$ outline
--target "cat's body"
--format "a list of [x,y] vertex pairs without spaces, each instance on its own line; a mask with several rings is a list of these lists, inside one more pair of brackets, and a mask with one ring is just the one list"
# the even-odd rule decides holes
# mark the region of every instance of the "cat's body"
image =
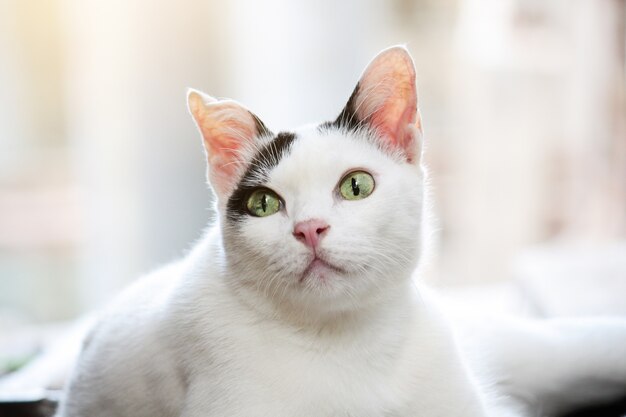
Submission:
[[[435,309],[408,287],[393,297],[393,302],[363,310],[359,313],[305,327],[262,314],[233,295],[213,262],[220,248],[215,235],[204,240],[189,259],[143,279],[122,296],[87,340],[80,366],[86,368],[69,393],[66,416],[162,416],[413,416],[416,410],[430,410],[430,415],[453,416],[463,409],[466,415],[482,416],[477,387],[469,378],[457,353],[449,329]],[[213,280],[204,279],[208,272]]]
[[[423,174],[420,166],[421,130],[417,109],[413,64],[405,49],[393,48],[383,52],[369,66],[343,112],[335,122],[274,135],[253,115],[233,101],[219,101],[192,91],[189,97],[190,109],[202,133],[209,162],[209,178],[218,198],[216,224],[185,259],[145,278],[116,300],[88,337],[59,414],[63,417],[224,416],[322,417],[497,416],[517,415],[517,408],[499,398],[498,385],[507,387],[517,400],[533,405],[546,399],[547,388],[534,389],[527,375],[517,379],[509,373],[516,354],[509,346],[485,355],[484,368],[478,355],[464,355],[453,331],[428,293],[417,289],[413,276],[419,257],[423,196]],[[619,354],[626,351],[626,323],[601,324],[615,348],[603,359],[614,368],[588,374],[613,390],[626,382],[626,364]],[[553,356],[581,341],[553,342],[533,329],[527,330],[522,340],[531,340],[535,334]],[[564,390],[575,376],[563,369],[559,373]],[[588,352],[574,357],[597,357],[602,349],[592,343]],[[567,355],[560,354],[561,360],[569,364]]]

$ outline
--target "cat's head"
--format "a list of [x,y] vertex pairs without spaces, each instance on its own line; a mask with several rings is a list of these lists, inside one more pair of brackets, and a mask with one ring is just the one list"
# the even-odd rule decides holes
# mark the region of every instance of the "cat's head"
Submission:
[[423,186],[422,171],[420,167],[421,128],[417,105],[414,64],[405,48],[393,47],[382,52],[369,64],[343,110],[335,121],[308,128],[272,133],[260,119],[241,105],[231,100],[217,100],[196,91],[190,91],[188,97],[189,108],[201,132],[208,159],[208,178],[217,198],[218,214],[230,277],[239,286],[255,290],[279,303],[286,303],[296,308],[338,311],[349,309],[384,295],[387,290],[407,281],[416,265],[419,252]]

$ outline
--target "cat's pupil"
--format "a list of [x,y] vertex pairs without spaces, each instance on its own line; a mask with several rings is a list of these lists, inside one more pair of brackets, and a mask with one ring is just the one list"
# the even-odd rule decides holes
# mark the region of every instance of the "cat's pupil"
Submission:
[[267,195],[265,194],[263,194],[261,201],[261,205],[263,212],[266,212],[267,206]]
[[351,179],[351,185],[354,196],[358,196],[360,193],[360,189],[357,181],[353,176]]

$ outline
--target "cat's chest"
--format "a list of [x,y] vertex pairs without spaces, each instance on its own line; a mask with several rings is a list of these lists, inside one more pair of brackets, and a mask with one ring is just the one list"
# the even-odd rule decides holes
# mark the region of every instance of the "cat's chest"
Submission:
[[335,340],[318,340],[281,333],[275,329],[248,332],[231,329],[229,337],[221,340],[224,346],[216,346],[217,351],[213,353],[210,363],[205,363],[202,379],[196,382],[209,389],[229,386],[229,401],[236,398],[227,405],[234,412],[228,415],[319,416],[362,416],[402,415],[382,413],[404,408],[412,396],[409,392],[410,363],[398,363],[405,347],[396,341],[370,339],[368,343],[342,338]]

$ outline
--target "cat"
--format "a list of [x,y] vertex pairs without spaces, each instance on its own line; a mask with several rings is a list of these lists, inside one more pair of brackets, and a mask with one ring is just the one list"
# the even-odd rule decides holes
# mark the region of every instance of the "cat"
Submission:
[[618,395],[626,385],[626,323],[620,319],[588,322],[514,323],[485,323],[481,340],[451,325],[434,297],[413,278],[420,259],[425,174],[421,162],[423,145],[413,60],[404,46],[383,50],[367,67],[343,110],[334,121],[274,134],[257,116],[233,100],[218,100],[193,89],[188,92],[188,108],[201,133],[208,163],[207,176],[216,198],[217,220],[187,257],[141,279],[110,305],[89,333],[57,414],[61,417],[258,416],[286,417],[537,416],[538,408],[557,413],[580,402]]

